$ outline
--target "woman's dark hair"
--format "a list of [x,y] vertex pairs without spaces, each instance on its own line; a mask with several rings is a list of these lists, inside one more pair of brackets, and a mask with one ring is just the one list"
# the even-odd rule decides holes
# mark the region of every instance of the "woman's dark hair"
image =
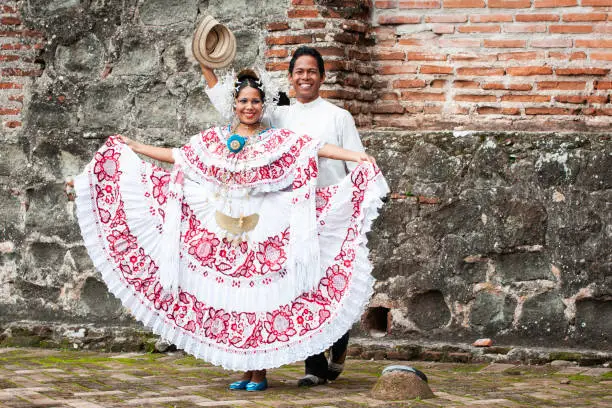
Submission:
[[237,78],[235,85],[234,98],[237,98],[241,90],[247,87],[253,88],[259,91],[260,97],[263,102],[265,99],[265,93],[262,87],[262,85],[257,75],[253,70],[249,69],[244,69],[238,73]]
[[305,46],[301,46],[294,52],[289,64],[289,74],[293,74],[293,72],[297,59],[302,56],[311,56],[315,58],[317,62],[319,72],[321,76],[325,75],[325,71],[324,62],[322,57],[319,51],[314,48]]

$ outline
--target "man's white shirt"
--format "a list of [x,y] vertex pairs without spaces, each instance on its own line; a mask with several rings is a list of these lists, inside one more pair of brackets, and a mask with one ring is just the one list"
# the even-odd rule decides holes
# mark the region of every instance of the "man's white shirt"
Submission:
[[[296,102],[288,106],[275,106],[271,113],[268,111],[264,112],[264,119],[270,125],[277,128],[285,128],[299,134],[305,134],[324,142],[337,145],[346,149],[357,151],[364,151],[354,120],[350,113],[318,96],[314,101],[307,103]],[[343,161],[319,158],[319,186],[326,186],[339,183],[346,175],[351,170],[357,165],[353,162],[347,163]],[[223,87],[218,84],[214,87],[207,88],[206,92],[213,105],[219,112],[225,98]]]

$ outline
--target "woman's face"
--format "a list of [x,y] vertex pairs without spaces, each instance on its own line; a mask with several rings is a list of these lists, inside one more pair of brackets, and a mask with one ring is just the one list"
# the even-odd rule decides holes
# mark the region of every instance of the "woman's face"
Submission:
[[263,108],[263,102],[260,93],[257,89],[247,86],[240,91],[235,101],[235,112],[240,122],[244,124],[253,124],[258,123],[261,119]]

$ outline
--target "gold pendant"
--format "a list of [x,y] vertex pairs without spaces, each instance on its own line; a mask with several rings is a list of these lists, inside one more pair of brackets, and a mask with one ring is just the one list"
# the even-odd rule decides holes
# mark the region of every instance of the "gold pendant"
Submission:
[[218,225],[223,229],[231,234],[235,237],[240,237],[245,233],[254,229],[258,223],[259,219],[259,215],[255,213],[248,216],[241,216],[237,218],[228,216],[216,210],[215,219]]

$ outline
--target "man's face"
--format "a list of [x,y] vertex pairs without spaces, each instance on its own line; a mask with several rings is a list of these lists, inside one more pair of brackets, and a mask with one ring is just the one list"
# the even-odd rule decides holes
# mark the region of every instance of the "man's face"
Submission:
[[316,59],[309,55],[302,55],[295,62],[293,72],[289,74],[289,81],[295,91],[297,100],[302,103],[307,103],[316,99],[319,95],[319,89],[326,76],[320,74],[319,71]]

